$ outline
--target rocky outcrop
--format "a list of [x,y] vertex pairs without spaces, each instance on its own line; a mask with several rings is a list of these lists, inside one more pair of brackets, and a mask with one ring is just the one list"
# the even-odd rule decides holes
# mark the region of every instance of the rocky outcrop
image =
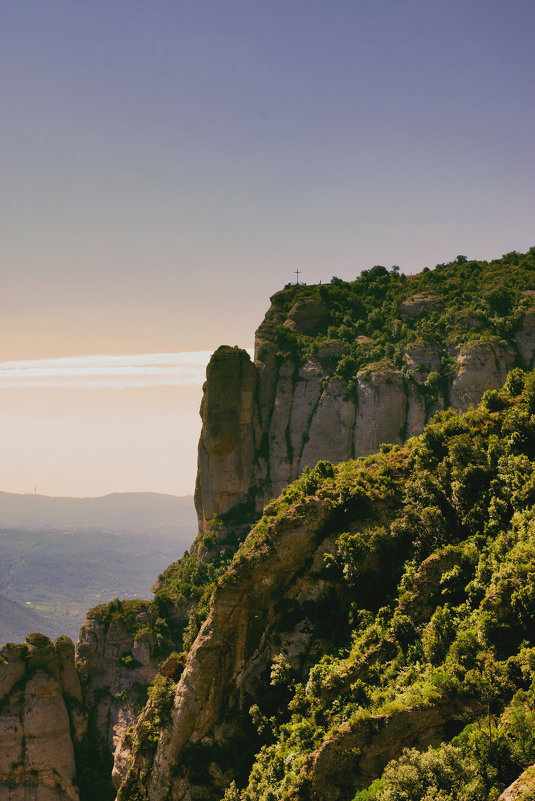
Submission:
[[397,758],[405,747],[417,747],[422,750],[429,746],[437,747],[456,729],[462,728],[462,719],[466,720],[466,710],[456,709],[451,702],[444,701],[430,706],[408,708],[391,714],[373,716],[358,722],[352,727],[347,727],[336,732],[328,738],[310,760],[309,766],[311,797],[318,801],[351,801],[356,790],[366,788],[383,770],[390,760]]
[[76,781],[75,745],[81,743],[86,734],[87,720],[83,710],[80,683],[74,665],[74,645],[67,637],[60,637],[54,644],[44,635],[35,634],[27,636],[25,645],[6,644],[0,651],[0,796],[8,801],[78,801],[79,796]]
[[533,369],[535,350],[535,311],[529,311],[523,318],[522,326],[516,334],[515,339],[523,364],[526,369]]
[[82,627],[77,644],[77,669],[84,678],[86,704],[94,710],[96,727],[106,742],[112,755],[119,748],[125,731],[134,723],[146,699],[146,687],[156,675],[161,658],[158,654],[154,615],[149,602],[112,602],[112,604],[91,609]]
[[237,348],[223,347],[215,352],[209,365],[201,410],[203,425],[199,446],[196,500],[200,530],[204,530],[215,516],[223,516],[241,506],[241,515],[236,516],[232,523],[250,524],[269,499],[275,496],[307,466],[312,468],[321,457],[336,463],[361,455],[376,452],[381,443],[401,443],[405,437],[420,433],[430,415],[445,404],[440,392],[430,404],[422,386],[430,373],[440,369],[440,353],[433,346],[416,344],[406,352],[407,376],[387,362],[370,366],[356,375],[351,388],[348,380],[332,376],[333,369],[343,354],[343,348],[336,342],[327,343],[300,366],[290,359],[280,361],[270,337],[277,312],[277,296],[257,334],[254,364],[246,352]]
[[215,352],[208,367],[201,410],[203,426],[198,453],[198,479],[196,487],[195,499],[201,530],[214,516],[223,514],[244,500],[251,486],[255,448],[253,433],[257,371],[244,350],[223,346]]
[[400,310],[402,313],[412,318],[419,318],[433,310],[439,306],[439,299],[432,293],[426,292],[428,293],[420,293],[408,298],[401,303]]
[[376,452],[382,443],[400,444],[406,436],[420,433],[430,415],[445,404],[440,392],[430,404],[425,393],[419,387],[441,359],[430,347],[408,351],[408,376],[414,375],[414,382],[387,362],[371,365],[357,374],[351,387],[347,380],[332,375],[332,366],[343,354],[331,343],[299,366],[292,360],[279,361],[261,326],[257,338],[255,363],[244,350],[225,347],[216,351],[208,367],[202,407],[203,426],[199,446],[196,500],[200,530],[204,530],[214,516],[224,516],[241,506],[241,514],[234,517],[233,524],[250,524],[269,500],[274,497],[306,467],[313,467],[320,458],[334,463]]
[[327,317],[329,313],[329,309],[324,303],[313,298],[305,298],[296,302],[292,307],[284,324],[288,328],[292,331],[300,333],[308,333],[314,330],[317,326],[319,322]]
[[417,341],[408,345],[403,355],[403,359],[410,374],[418,384],[423,384],[428,378],[431,373],[440,373],[441,369],[441,353],[439,347],[433,343],[422,341]]
[[470,406],[479,403],[486,389],[497,389],[502,386],[508,373],[515,364],[515,354],[513,348],[504,346],[494,339],[493,341],[477,341],[469,342],[461,348],[457,362],[457,371],[450,393],[450,402],[453,409],[464,411]]
[[[314,638],[314,624],[305,613],[328,592],[328,585],[322,577],[325,529],[332,511],[332,503],[316,498],[295,505],[282,520],[273,521],[268,536],[253,541],[246,554],[235,560],[230,570],[217,587],[211,600],[210,613],[195,642],[175,694],[169,724],[160,734],[154,758],[138,752],[123,786],[145,787],[150,801],[163,801],[171,784],[174,800],[221,797],[225,784],[232,778],[225,743],[234,742],[233,749],[254,750],[248,713],[252,700],[269,691],[269,669],[274,658],[282,650],[298,670]],[[199,780],[198,770],[191,771],[187,755],[195,748],[197,764],[204,765],[204,776]],[[291,621],[285,613],[290,607],[294,610]]]
[[[507,345],[496,338],[470,341],[461,346],[442,351],[437,344],[419,338],[405,347],[401,368],[384,359],[348,375],[345,369],[341,375],[336,369],[347,353],[349,344],[323,335],[331,317],[329,307],[311,293],[294,301],[291,287],[272,296],[272,304],[256,334],[254,363],[245,351],[225,346],[215,352],[208,367],[201,412],[203,424],[199,447],[196,499],[200,531],[205,530],[216,516],[222,519],[223,527],[218,529],[220,540],[225,540],[229,527],[242,538],[267,502],[300,474],[304,467],[313,467],[322,457],[335,463],[376,452],[383,443],[400,444],[408,437],[418,435],[435,412],[449,405],[459,412],[480,401],[485,390],[501,387],[509,370],[518,362],[530,367],[535,353],[535,312],[527,312],[513,344]],[[432,293],[419,293],[400,304],[400,314],[416,320],[440,308],[441,300]],[[288,329],[306,341],[318,341],[302,363],[297,356],[278,349],[283,329]],[[354,341],[359,349],[373,350],[374,340],[362,334]],[[453,365],[455,378],[449,379]]]
[[528,801],[533,798],[535,791],[535,766],[531,766],[525,770],[517,780],[512,784],[499,796],[498,801]]
[[407,418],[407,398],[402,374],[387,364],[373,365],[357,374],[357,411],[354,435],[354,455],[368,455],[377,451],[381,443],[401,444],[404,437],[404,429]]

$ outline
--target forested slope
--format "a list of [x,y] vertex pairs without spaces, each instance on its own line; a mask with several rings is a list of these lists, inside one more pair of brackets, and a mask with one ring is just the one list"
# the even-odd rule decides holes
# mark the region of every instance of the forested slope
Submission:
[[236,782],[225,792],[227,801],[294,799],[457,799],[484,801],[494,798],[535,759],[534,721],[535,631],[535,375],[513,370],[503,391],[487,391],[480,406],[462,416],[444,411],[406,447],[384,447],[381,454],[334,466],[324,461],[307,471],[272,504],[244,542],[212,596],[209,615],[192,648],[176,692],[171,678],[158,677],[148,706],[131,736],[132,761],[119,794],[120,799],[165,799],[170,786],[174,798],[220,798],[229,780]]

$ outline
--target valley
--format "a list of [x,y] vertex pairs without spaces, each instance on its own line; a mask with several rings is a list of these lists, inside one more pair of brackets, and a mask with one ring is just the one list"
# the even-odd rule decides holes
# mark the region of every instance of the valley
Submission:
[[[146,494],[132,494],[85,499],[62,499],[31,495],[21,496],[0,493],[0,586],[7,599],[20,605],[29,613],[37,613],[41,632],[50,636],[67,635],[75,641],[88,608],[115,598],[150,597],[155,578],[192,543],[196,527],[196,518],[192,498],[177,498]],[[23,621],[17,609],[18,624],[10,614],[7,604],[0,609],[0,642],[19,640],[36,629]]]

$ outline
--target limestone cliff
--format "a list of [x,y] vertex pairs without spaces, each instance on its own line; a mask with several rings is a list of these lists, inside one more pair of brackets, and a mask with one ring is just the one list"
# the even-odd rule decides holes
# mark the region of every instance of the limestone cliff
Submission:
[[257,373],[246,352],[236,348],[221,347],[216,352],[209,363],[201,410],[203,429],[199,445],[198,460],[199,479],[196,488],[195,498],[201,529],[217,515],[223,514],[243,500],[251,486],[254,456],[254,442],[253,435]]
[[499,796],[498,801],[531,801],[535,792],[535,766],[531,766],[523,772],[521,776]]
[[[215,351],[208,367],[201,412],[203,424],[199,445],[196,502],[201,532],[216,519],[220,520],[219,536],[223,540],[230,529],[240,537],[270,499],[274,497],[306,467],[313,467],[320,458],[336,463],[358,456],[375,453],[383,443],[400,444],[407,438],[420,433],[434,412],[448,406],[460,412],[479,402],[486,389],[499,389],[512,366],[531,367],[535,351],[535,312],[525,313],[509,342],[486,333],[484,339],[477,339],[464,318],[448,343],[429,337],[415,339],[398,348],[397,364],[392,358],[372,359],[386,350],[369,337],[360,334],[353,343],[329,338],[331,309],[313,294],[318,288],[292,287],[277,293],[256,335],[254,363],[244,350],[224,346]],[[436,295],[411,296],[399,306],[399,326],[411,326],[415,334],[424,330],[428,316],[441,314],[441,305]],[[284,332],[290,331],[297,351],[289,352]]]
[[[142,788],[149,801],[164,801],[172,783],[173,800],[219,798],[237,769],[233,758],[229,763],[225,743],[231,743],[251,758],[256,743],[247,713],[253,700],[269,691],[269,670],[274,657],[282,651],[298,671],[302,669],[307,654],[320,634],[312,616],[305,613],[329,597],[329,583],[323,575],[323,555],[328,545],[327,523],[332,512],[330,504],[324,498],[294,505],[285,520],[274,520],[267,535],[255,543],[244,557],[235,560],[231,569],[217,588],[211,601],[209,616],[196,640],[174,696],[169,722],[158,737],[155,751],[140,747],[123,782],[119,797],[130,798],[134,788]],[[288,618],[289,607],[295,609],[291,622]],[[191,753],[198,764],[191,764]]]
[[162,658],[161,641],[165,622],[157,617],[149,602],[137,601],[126,602],[117,601],[90,610],[80,632],[77,647],[76,667],[84,681],[85,702],[93,713],[92,726],[107,745],[109,757],[116,756],[119,765],[124,734],[136,721],[146,701],[146,689],[157,673]]
[[60,637],[54,644],[41,634],[27,636],[25,645],[6,644],[0,651],[0,797],[9,801],[78,801],[79,797],[76,781],[75,745],[82,742],[86,734],[87,720],[83,709],[80,682],[74,666],[74,645],[67,637]]

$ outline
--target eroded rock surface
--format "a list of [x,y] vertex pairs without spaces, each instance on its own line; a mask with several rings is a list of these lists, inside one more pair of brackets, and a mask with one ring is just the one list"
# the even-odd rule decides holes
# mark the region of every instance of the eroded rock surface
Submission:
[[257,371],[246,352],[240,349],[223,346],[214,353],[208,367],[201,412],[203,427],[199,443],[198,460],[199,479],[197,483],[195,497],[201,529],[215,516],[223,514],[239,503],[243,501],[251,485],[255,447],[253,432]]
[[524,771],[519,778],[504,791],[499,797],[498,801],[529,801],[533,796],[535,792],[535,766],[531,766]]
[[134,723],[145,701],[145,689],[157,673],[160,658],[156,652],[156,634],[154,630],[155,619],[148,602],[137,602],[136,608],[128,610],[123,616],[110,614],[108,606],[97,607],[91,610],[81,629],[77,645],[77,669],[85,677],[86,703],[95,710],[97,727],[107,743],[110,750],[113,754],[119,746],[125,730]]
[[[171,722],[161,733],[153,760],[138,755],[125,781],[135,787],[145,785],[150,801],[163,801],[171,784],[173,789],[173,799],[219,798],[232,775],[225,775],[224,742],[246,742],[250,725],[248,710],[260,687],[265,691],[272,659],[283,649],[296,667],[302,661],[314,635],[313,625],[302,612],[290,625],[285,620],[285,609],[317,601],[329,589],[321,577],[324,527],[331,511],[329,504],[314,499],[295,508],[287,519],[276,523],[268,539],[246,558],[236,561],[212,597],[209,616],[196,640],[177,688],[171,713]],[[189,771],[187,754],[192,745],[199,750],[198,759],[206,768],[202,783]],[[221,745],[222,758],[213,755]]]
[[0,651],[0,685],[1,689],[0,736],[0,798],[10,801],[78,801],[79,796],[76,784],[75,743],[80,742],[86,734],[87,720],[81,704],[82,698],[80,684],[74,665],[74,646],[68,638],[62,636],[54,644],[42,634],[27,636],[25,645],[6,644]]
[[[406,438],[418,435],[435,412],[449,406],[460,412],[479,402],[486,389],[499,389],[514,364],[532,365],[535,351],[535,312],[527,312],[511,346],[495,338],[471,340],[460,347],[450,344],[442,351],[438,344],[418,337],[405,347],[400,368],[385,358],[351,374],[345,369],[341,375],[336,368],[344,359],[350,345],[344,341],[328,338],[330,311],[325,303],[312,296],[299,298],[288,310],[291,288],[274,294],[272,304],[256,334],[254,363],[242,349],[224,346],[215,352],[208,367],[201,412],[203,425],[199,446],[196,501],[201,532],[217,517],[224,519],[219,539],[224,540],[229,527],[242,536],[270,499],[277,496],[306,467],[313,467],[320,458],[336,463],[376,452],[382,444],[401,444]],[[442,307],[440,299],[432,293],[418,293],[402,302],[400,313],[415,321]],[[303,364],[296,356],[279,351],[280,332],[286,328],[302,337],[320,337]],[[376,348],[373,339],[362,334],[355,339],[358,348]]]
[[446,737],[446,732],[456,725],[456,719],[463,720],[463,714],[450,703],[444,703],[433,706],[409,708],[389,715],[377,715],[358,723],[354,727],[341,729],[326,740],[310,761],[311,785],[312,797],[318,801],[350,801],[357,789],[366,788],[383,770],[389,761],[398,757],[405,747],[415,747],[423,749],[429,746],[438,747]]
[[452,385],[450,396],[450,402],[453,409],[465,411],[469,406],[479,403],[486,389],[497,389],[502,386],[508,373],[514,365],[515,359],[515,354],[512,347],[505,347],[496,341],[488,341],[478,342],[468,342],[461,350],[458,357],[457,373]]
[[515,335],[516,342],[523,364],[526,369],[533,369],[535,350],[535,311],[530,311],[524,317],[521,329]]
[[412,318],[419,318],[434,309],[439,305],[439,300],[433,293],[420,293],[404,300],[400,307],[401,312]]

